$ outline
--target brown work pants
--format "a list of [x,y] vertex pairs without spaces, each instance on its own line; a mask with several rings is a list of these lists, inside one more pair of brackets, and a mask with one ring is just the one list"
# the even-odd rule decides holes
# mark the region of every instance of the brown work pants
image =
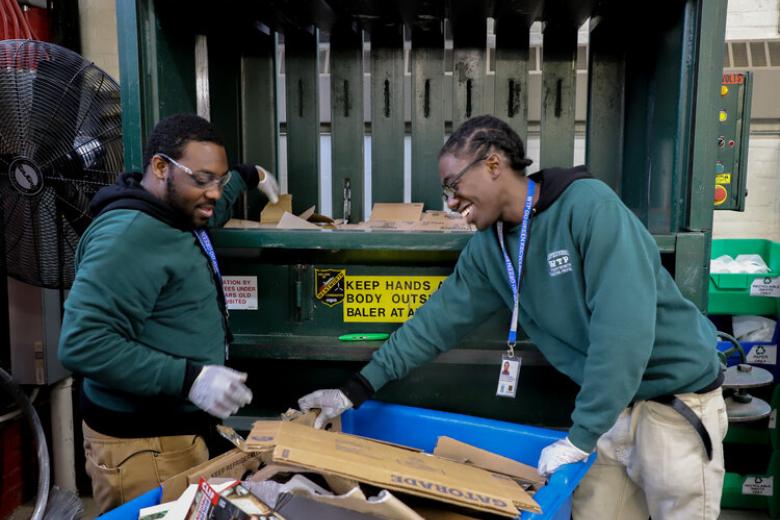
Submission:
[[99,513],[104,513],[152,489],[171,477],[208,460],[208,451],[203,437],[191,435],[139,438],[116,438],[96,432],[83,422],[84,449],[86,461],[86,470],[91,479],[94,499]]

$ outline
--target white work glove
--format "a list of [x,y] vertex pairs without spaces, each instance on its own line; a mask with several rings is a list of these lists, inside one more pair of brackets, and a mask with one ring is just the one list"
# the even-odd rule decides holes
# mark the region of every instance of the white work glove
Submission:
[[545,476],[553,474],[561,465],[578,462],[588,458],[589,453],[581,450],[572,444],[567,437],[547,446],[542,450],[538,465],[538,474]]
[[257,164],[256,168],[260,177],[258,188],[268,199],[271,204],[275,204],[279,201],[280,189],[277,180],[272,174]]
[[341,390],[335,389],[321,389],[306,395],[298,400],[300,411],[307,412],[312,409],[320,409],[320,412],[315,421],[314,426],[316,429],[320,429],[324,426],[326,422],[340,415],[347,410],[353,407],[353,403]]
[[216,365],[206,365],[201,371],[192,385],[187,397],[196,405],[211,415],[224,419],[237,412],[242,407],[252,401],[252,392],[244,383],[247,377],[246,373],[236,371],[227,367]]

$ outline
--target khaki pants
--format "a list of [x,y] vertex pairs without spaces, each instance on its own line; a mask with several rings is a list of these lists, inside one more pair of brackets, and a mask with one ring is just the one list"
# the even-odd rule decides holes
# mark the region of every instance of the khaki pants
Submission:
[[104,435],[93,430],[83,421],[84,450],[86,461],[86,470],[91,479],[94,499],[99,513],[104,513],[142,494],[159,485],[168,478],[208,460],[208,451],[203,437],[194,435],[139,438],[118,438]]
[[647,520],[649,516],[654,520],[714,520],[719,516],[724,474],[723,448],[722,441],[727,432],[728,422],[725,405],[720,388],[704,394],[689,393],[676,395],[699,416],[710,435],[713,446],[713,459],[708,461],[701,439],[690,423],[670,406],[650,401],[640,401],[623,411],[614,426],[600,438],[597,444],[597,459],[575,492],[573,498],[573,519],[578,520],[602,519],[609,520]]

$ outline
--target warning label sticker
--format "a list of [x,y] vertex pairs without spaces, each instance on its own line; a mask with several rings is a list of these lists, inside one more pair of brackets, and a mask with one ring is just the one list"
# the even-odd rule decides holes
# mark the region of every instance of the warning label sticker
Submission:
[[229,310],[258,310],[258,305],[257,276],[224,276],[222,279],[224,295],[225,293],[226,305]]
[[731,182],[731,173],[724,173],[716,175],[715,179],[715,183],[718,184],[730,184]]
[[750,295],[753,296],[780,297],[780,277],[764,277],[760,278],[757,278],[752,282],[750,290]]
[[341,269],[325,269],[315,268],[316,298],[321,301],[327,306],[332,307],[342,302],[344,298],[344,281],[347,270]]
[[777,345],[754,345],[749,351],[746,356],[746,360],[748,363],[755,364],[776,365],[777,361]]
[[428,300],[431,294],[437,290],[446,278],[445,276],[356,276],[346,275],[345,280],[345,285],[343,313],[344,322],[367,322],[398,323],[406,321],[413,316],[416,310]]
[[769,476],[747,476],[743,482],[742,493],[744,495],[773,496],[773,477]]

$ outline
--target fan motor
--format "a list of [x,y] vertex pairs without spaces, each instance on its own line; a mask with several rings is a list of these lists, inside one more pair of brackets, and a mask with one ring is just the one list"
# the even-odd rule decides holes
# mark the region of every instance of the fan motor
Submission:
[[25,158],[18,158],[11,162],[8,172],[9,181],[13,188],[23,195],[30,196],[34,196],[40,193],[44,185],[44,178],[36,164]]

